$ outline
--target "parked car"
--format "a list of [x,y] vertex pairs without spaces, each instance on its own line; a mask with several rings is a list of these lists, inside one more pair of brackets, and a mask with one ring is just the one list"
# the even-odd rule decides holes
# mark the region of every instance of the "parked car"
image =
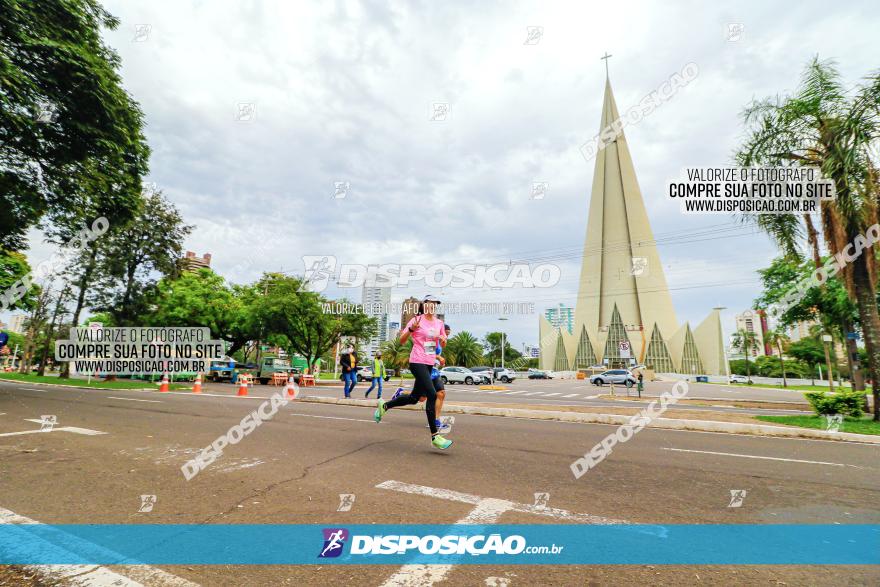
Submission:
[[553,379],[553,374],[549,371],[545,371],[537,369],[530,368],[527,375],[528,379]]
[[475,372],[468,368],[452,366],[446,367],[440,370],[440,377],[444,384],[449,383],[480,384],[486,384],[491,383],[491,376],[483,372]]
[[470,368],[474,372],[484,372],[488,374],[490,378],[491,378],[494,371],[494,379],[499,380],[505,383],[510,382],[516,379],[516,375],[514,371],[506,368],[498,367],[478,366]]
[[[356,368],[357,372],[356,377],[358,382],[367,381],[372,381],[373,377],[373,372],[371,366],[357,366]],[[384,381],[388,381],[394,374],[393,370],[386,369],[386,373],[383,379]]]
[[622,384],[627,387],[631,387],[637,383],[637,379],[629,370],[623,369],[617,369],[613,370],[607,370],[602,373],[591,376],[589,380],[591,384],[599,386],[612,383],[617,384]]
[[750,384],[754,382],[745,376],[741,375],[734,375],[736,374],[730,376],[729,381],[730,384],[742,383],[743,384]]

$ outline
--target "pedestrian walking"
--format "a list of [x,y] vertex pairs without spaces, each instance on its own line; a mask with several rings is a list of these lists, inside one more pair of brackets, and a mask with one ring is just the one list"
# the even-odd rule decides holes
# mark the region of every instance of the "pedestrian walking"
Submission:
[[377,352],[373,360],[372,379],[370,387],[365,393],[365,397],[369,397],[369,395],[376,386],[378,386],[377,398],[381,399],[382,395],[382,383],[385,376],[386,372],[381,352]]
[[344,384],[344,397],[348,399],[357,382],[357,372],[356,368],[358,359],[357,354],[353,347],[349,344],[340,358]]

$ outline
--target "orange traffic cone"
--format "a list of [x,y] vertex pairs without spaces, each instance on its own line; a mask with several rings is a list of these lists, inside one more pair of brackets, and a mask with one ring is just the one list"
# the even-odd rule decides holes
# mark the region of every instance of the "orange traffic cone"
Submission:
[[288,380],[286,388],[288,397],[295,399],[298,393],[299,389],[297,385],[294,380],[294,377],[291,375]]
[[194,382],[193,389],[192,387],[192,392],[197,394],[202,392],[201,391],[202,385],[202,380],[201,373],[199,372]]
[[239,376],[240,384],[237,396],[248,396],[248,386],[247,379]]
[[160,385],[159,392],[169,392],[169,381],[168,374],[169,373],[165,372],[161,381]]

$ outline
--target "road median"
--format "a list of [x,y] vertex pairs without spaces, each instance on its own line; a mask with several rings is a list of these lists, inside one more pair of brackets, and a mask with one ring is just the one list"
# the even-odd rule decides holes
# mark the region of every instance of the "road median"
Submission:
[[[874,444],[880,444],[880,436],[876,436],[783,426],[777,426],[736,421],[709,420],[697,418],[655,418],[646,427],[653,428],[761,436],[854,442]],[[547,420],[565,422],[616,425],[627,424],[637,409],[629,409],[633,414],[607,413],[608,408],[600,408],[604,412],[582,411],[563,411],[554,406],[541,409],[531,406],[527,408],[480,404],[446,402],[443,408],[443,414],[460,414]],[[302,396],[296,401],[375,408],[377,400],[336,398],[315,396]],[[406,406],[398,409],[423,410],[421,406]],[[619,408],[610,408],[616,412]]]

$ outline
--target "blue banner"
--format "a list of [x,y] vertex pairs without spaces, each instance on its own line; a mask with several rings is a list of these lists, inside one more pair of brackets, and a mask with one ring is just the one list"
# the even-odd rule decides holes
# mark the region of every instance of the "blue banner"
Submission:
[[616,564],[859,565],[880,563],[880,525],[447,525],[88,525],[0,524],[0,564],[118,564],[213,565],[404,564],[603,565]]

